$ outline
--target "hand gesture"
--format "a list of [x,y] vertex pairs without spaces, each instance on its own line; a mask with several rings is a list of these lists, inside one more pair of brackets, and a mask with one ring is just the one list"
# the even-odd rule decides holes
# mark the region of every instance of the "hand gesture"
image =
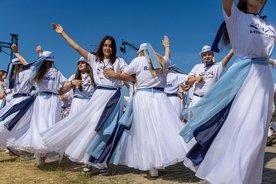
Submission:
[[162,41],[163,46],[165,47],[169,47],[170,45],[168,37],[165,35],[163,40]]
[[36,48],[36,51],[39,55],[40,57],[42,54],[42,48],[39,44]]
[[57,33],[62,34],[64,30],[63,31],[63,27],[59,24],[52,23],[52,27]]
[[13,52],[14,53],[18,53],[18,47],[14,42],[11,46],[11,48]]

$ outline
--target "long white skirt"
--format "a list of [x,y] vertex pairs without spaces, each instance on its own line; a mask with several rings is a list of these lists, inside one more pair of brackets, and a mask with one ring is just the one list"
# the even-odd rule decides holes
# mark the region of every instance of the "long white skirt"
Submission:
[[126,166],[141,170],[149,170],[152,168],[163,169],[168,166],[184,160],[187,152],[191,147],[193,143],[186,144],[183,139],[179,134],[185,125],[179,118],[165,93],[155,93],[142,91],[138,91],[134,96],[133,107],[133,120],[130,131],[127,137],[123,148],[122,149],[122,154],[119,163]]
[[73,98],[70,108],[70,110],[69,114],[71,115],[77,113],[79,113],[79,110],[83,108],[83,106],[84,106],[88,103],[90,99],[83,99],[77,98]]
[[171,96],[169,97],[168,97],[174,108],[176,112],[176,113],[181,120],[183,120],[182,114],[183,108],[183,101],[177,96]]
[[40,134],[52,126],[57,122],[60,120],[61,102],[58,96],[56,95],[40,95],[42,96],[37,96],[33,105],[33,111],[30,123],[30,126],[26,133],[13,143],[13,148],[21,150],[39,154],[42,153],[47,153],[50,151],[44,145],[42,138]]
[[252,65],[251,69],[241,88],[238,92],[234,100],[228,116],[220,131],[209,149],[205,158],[199,166],[196,175],[200,178],[205,179],[211,183],[218,184],[260,184],[262,181],[262,176],[264,160],[264,156],[267,137],[268,127],[271,117],[273,97],[273,82],[271,73],[268,66],[253,64]]
[[[29,123],[32,111],[32,107],[31,106],[29,112],[25,113],[11,131],[7,130],[4,125],[7,122],[14,118],[18,113],[18,112],[12,114],[4,120],[0,122],[0,150],[3,150],[6,146],[10,146],[8,145],[13,143],[12,142],[16,140],[20,137],[26,132],[29,127]],[[7,105],[2,108],[0,112],[0,116],[1,116],[5,113],[14,105],[21,102],[27,98],[29,97],[19,97],[17,98],[13,98]]]
[[[55,151],[61,153],[65,153],[71,161],[88,164],[89,155],[86,152],[93,139],[97,134],[95,128],[101,116],[106,104],[114,93],[117,91],[115,90],[109,90],[97,89],[94,93],[92,97],[89,102],[80,109],[80,113],[70,115],[56,124],[55,126],[49,129],[42,134],[45,145],[50,150]],[[121,102],[121,113],[123,110],[123,98]]]

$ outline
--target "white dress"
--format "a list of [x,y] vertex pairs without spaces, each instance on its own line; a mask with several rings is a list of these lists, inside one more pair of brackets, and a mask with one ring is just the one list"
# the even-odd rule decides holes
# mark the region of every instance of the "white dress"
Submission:
[[[14,118],[18,113],[18,112],[14,113],[9,116],[4,120],[0,122],[0,148],[3,148],[2,149],[7,146],[11,146],[15,140],[16,140],[26,132],[26,131],[29,127],[29,122],[31,117],[32,111],[32,107],[30,107],[28,111],[21,118],[11,131],[10,131],[4,126],[6,122],[7,122]],[[30,70],[23,70],[17,75],[14,88],[12,90],[14,95],[19,94],[30,94],[30,85],[28,80],[27,80],[30,74]],[[28,98],[30,97],[26,96],[18,96],[20,97],[13,98],[7,105],[2,108],[0,112],[0,116],[1,116],[7,112],[12,106],[19,103]]]
[[[42,134],[45,145],[50,150],[58,152],[62,154],[65,153],[71,161],[78,162],[88,164],[88,160],[90,155],[86,153],[87,149],[91,143],[93,139],[97,134],[95,128],[104,110],[105,106],[116,90],[96,89],[92,97],[87,104],[83,106],[80,113],[70,115],[56,124],[56,125],[51,128],[47,130]],[[109,86],[122,87],[122,84],[120,80],[107,78],[103,75],[103,71],[106,66],[112,67],[114,71],[118,73],[127,65],[125,61],[121,58],[117,58],[114,64],[110,66],[109,60],[104,60],[104,63],[96,62],[96,58],[95,55],[88,53],[88,63],[92,66],[93,70],[94,79],[97,85],[105,85]],[[123,109],[123,99],[119,102],[121,107],[120,112],[122,115]]]
[[[127,68],[123,71],[129,75],[136,74],[137,84],[137,91],[133,98],[133,118],[131,126],[122,149],[122,153],[118,163],[130,167],[141,170],[149,170],[152,168],[163,169],[168,166],[184,160],[186,152],[190,147],[185,144],[183,140],[177,133],[185,126],[176,113],[170,101],[164,92],[155,92],[155,87],[164,88],[166,85],[166,73],[153,77],[148,68],[148,63],[145,57],[143,56],[134,59]],[[149,92],[145,90],[149,88]],[[167,68],[166,64],[165,71]]]
[[[262,183],[262,176],[263,170],[265,149],[267,137],[268,127],[271,117],[271,110],[273,99],[273,79],[268,65],[253,63],[246,78],[236,95],[227,118],[221,129],[211,145],[204,159],[199,166],[196,172],[196,176],[206,180],[211,183],[218,184],[258,184]],[[232,45],[235,55],[242,58],[270,57],[275,43],[275,37],[276,27],[268,22],[252,14],[245,14],[237,9],[234,3],[231,10],[231,17],[228,17],[224,12],[224,16]],[[231,70],[232,66],[225,75]]]
[[170,72],[170,73],[167,74],[167,84],[164,91],[168,94],[173,94],[172,96],[168,96],[176,112],[181,120],[183,119],[182,115],[181,114],[183,110],[184,106],[182,99],[180,99],[178,95],[179,93],[179,85],[187,81],[188,79],[188,75],[179,74]]
[[[37,96],[33,105],[33,111],[30,123],[30,127],[25,134],[21,136],[18,140],[16,140],[12,146],[13,148],[30,152],[38,154],[42,153],[46,153],[50,151],[44,146],[40,133],[41,133],[52,126],[60,120],[61,105],[61,101],[57,94],[58,94],[57,89],[58,86],[66,82],[67,80],[59,71],[53,68],[50,68],[45,75],[40,84],[36,84],[36,91],[38,91],[38,96]],[[48,92],[53,94],[46,94],[42,92]]]
[[[69,114],[74,114],[79,112],[79,110],[83,108],[84,105],[88,103],[93,94],[95,90],[95,89],[91,82],[90,76],[87,74],[81,74],[82,78],[82,91],[79,90],[79,88],[76,88],[74,92],[72,88],[71,90],[73,91],[73,98],[71,103],[70,110]],[[68,81],[72,81],[75,77],[75,74],[68,79]]]

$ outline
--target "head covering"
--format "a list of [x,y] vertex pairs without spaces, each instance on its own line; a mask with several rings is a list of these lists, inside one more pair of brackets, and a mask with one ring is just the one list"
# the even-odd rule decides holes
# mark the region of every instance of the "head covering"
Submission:
[[203,46],[201,52],[199,52],[199,55],[203,54],[201,53],[210,52],[208,51],[214,52],[210,49],[212,48],[208,45],[204,45],[206,46]]
[[42,54],[43,57],[44,55],[45,59],[45,60],[50,61],[55,61],[55,59],[52,52],[50,51],[44,51]]
[[84,57],[80,57],[79,60],[76,61],[76,63],[77,65],[80,61],[84,62],[88,62],[87,61]]
[[15,65],[22,64],[18,58],[14,58],[13,60],[12,58],[12,65]]
[[137,54],[145,49],[147,43],[142,43],[140,46],[139,51],[138,49]]

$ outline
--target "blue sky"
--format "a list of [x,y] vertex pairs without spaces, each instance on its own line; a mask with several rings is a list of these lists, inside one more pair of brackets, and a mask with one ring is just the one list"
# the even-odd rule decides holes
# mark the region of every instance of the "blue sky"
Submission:
[[[221,0],[214,0],[210,1],[202,0],[195,0],[191,1],[185,0],[173,1],[161,0],[157,1],[153,0],[73,0],[49,0],[45,1],[35,0],[0,0],[0,41],[11,43],[11,33],[19,35],[19,51],[30,63],[38,58],[35,49],[37,45],[41,45],[44,50],[48,50],[53,52],[56,59],[55,65],[65,76],[69,78],[71,74],[75,73],[77,68],[74,62],[80,57],[78,53],[69,46],[62,37],[54,32],[51,27],[52,22],[61,24],[67,33],[84,48],[89,51],[93,51],[105,35],[110,35],[114,37],[117,43],[117,56],[123,57],[128,64],[135,56],[135,51],[129,47],[126,47],[126,54],[120,53],[120,47],[123,40],[138,46],[145,41],[151,43],[157,52],[164,53],[162,42],[164,34],[169,37],[171,45],[171,58],[178,68],[187,74],[191,70],[193,66],[202,61],[198,53],[205,44],[211,45],[220,24],[223,20],[221,4]],[[267,15],[269,20],[276,23],[276,15],[275,10],[276,4],[276,0],[268,0],[268,1],[263,13]],[[3,48],[0,54],[0,69],[6,69],[10,59],[9,54],[11,49]],[[216,54],[216,61],[219,61],[230,50],[224,47],[223,52]],[[273,74],[275,84],[276,82],[276,72],[274,69]],[[276,58],[275,48],[272,57]],[[228,66],[230,66],[234,60],[233,58]]]

